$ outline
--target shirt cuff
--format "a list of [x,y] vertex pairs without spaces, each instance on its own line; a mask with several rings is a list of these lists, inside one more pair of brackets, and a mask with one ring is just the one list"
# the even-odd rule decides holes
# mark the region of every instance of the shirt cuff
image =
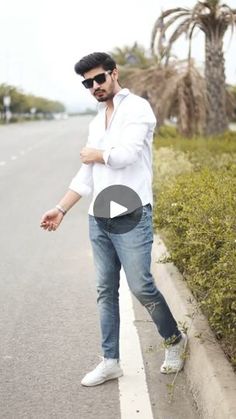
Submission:
[[110,154],[111,150],[115,147],[110,147],[108,148],[104,151],[102,157],[103,155],[103,158],[105,165],[108,165],[108,161]]
[[73,179],[69,186],[69,189],[77,193],[81,196],[87,196],[92,192],[92,188],[89,186],[85,184],[79,184],[75,181]]

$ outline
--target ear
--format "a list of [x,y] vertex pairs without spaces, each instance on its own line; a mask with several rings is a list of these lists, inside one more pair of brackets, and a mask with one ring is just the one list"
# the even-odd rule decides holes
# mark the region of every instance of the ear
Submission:
[[113,79],[114,80],[118,80],[118,70],[119,69],[115,68],[112,73]]

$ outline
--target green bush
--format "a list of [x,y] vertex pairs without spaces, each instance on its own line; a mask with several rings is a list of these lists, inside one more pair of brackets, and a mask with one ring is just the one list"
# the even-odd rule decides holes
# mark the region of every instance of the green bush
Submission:
[[157,138],[159,140],[163,140],[167,141],[171,140],[172,141],[177,138],[180,139],[181,137],[177,130],[175,126],[169,125],[162,125],[158,130],[157,136],[154,138]]
[[191,157],[191,153],[196,153],[200,156],[202,152],[215,155],[224,153],[227,154],[236,153],[236,131],[228,131],[225,133],[218,136],[210,137],[199,137],[199,136],[191,138],[192,139],[181,137],[174,126],[162,126],[159,130],[157,134],[154,139],[154,147],[157,149],[161,147],[171,147],[177,150],[188,153]]
[[154,226],[162,233],[174,263],[178,267],[208,318],[210,325],[221,342],[224,349],[232,364],[236,366],[236,303],[235,299],[236,289],[236,198],[235,194],[236,188],[236,165],[232,163],[219,169],[203,168],[191,172],[179,174],[172,182],[166,183],[156,189],[156,201],[154,207]]

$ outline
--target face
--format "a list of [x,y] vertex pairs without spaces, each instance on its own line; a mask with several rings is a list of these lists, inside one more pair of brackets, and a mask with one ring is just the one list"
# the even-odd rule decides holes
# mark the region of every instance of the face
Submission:
[[101,83],[100,80],[96,81],[97,80],[93,80],[93,87],[89,88],[91,94],[100,102],[104,102],[113,98],[119,89],[118,78],[118,73],[116,68],[112,71],[107,71],[102,68],[103,67],[98,67],[89,71],[84,74],[84,80],[88,79],[92,79],[98,75],[103,74],[105,75],[105,81]]

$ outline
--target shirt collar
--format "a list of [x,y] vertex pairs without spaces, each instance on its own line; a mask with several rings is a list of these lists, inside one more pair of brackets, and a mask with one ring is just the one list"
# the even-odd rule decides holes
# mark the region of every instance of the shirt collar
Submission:
[[[118,91],[118,93],[114,96],[113,101],[114,105],[114,109],[118,106],[122,99],[130,94],[130,92],[128,88],[122,88],[122,89]],[[99,111],[105,108],[106,108],[106,104],[103,102],[102,102],[98,104],[98,109]]]

